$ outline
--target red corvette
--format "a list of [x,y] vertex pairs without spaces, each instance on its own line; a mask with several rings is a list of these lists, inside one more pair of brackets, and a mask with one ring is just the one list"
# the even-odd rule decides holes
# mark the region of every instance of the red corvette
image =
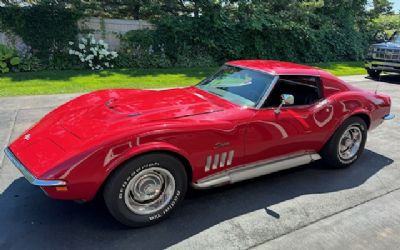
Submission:
[[55,109],[5,149],[5,153],[31,184],[41,187],[48,196],[58,199],[89,201],[101,190],[108,208],[114,218],[127,225],[136,227],[155,223],[167,217],[182,201],[189,185],[198,189],[220,186],[309,163],[321,159],[328,165],[335,168],[344,168],[354,163],[363,151],[367,136],[367,131],[375,128],[385,120],[393,118],[390,112],[390,97],[365,91],[349,85],[325,71],[310,67],[286,62],[255,60],[227,62],[217,73],[193,87],[159,90],[115,89],[98,91],[83,95]]

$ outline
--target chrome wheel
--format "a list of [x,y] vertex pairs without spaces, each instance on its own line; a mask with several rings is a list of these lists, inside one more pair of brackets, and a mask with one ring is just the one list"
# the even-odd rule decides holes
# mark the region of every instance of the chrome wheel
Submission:
[[143,170],[134,176],[128,183],[124,193],[125,203],[132,212],[142,215],[151,214],[164,208],[171,200],[175,191],[175,181],[173,176],[168,170],[158,167],[151,167]]
[[341,137],[339,141],[338,150],[339,157],[344,160],[348,160],[354,157],[358,152],[360,148],[362,141],[363,134],[359,126],[354,125],[350,125],[346,130]]

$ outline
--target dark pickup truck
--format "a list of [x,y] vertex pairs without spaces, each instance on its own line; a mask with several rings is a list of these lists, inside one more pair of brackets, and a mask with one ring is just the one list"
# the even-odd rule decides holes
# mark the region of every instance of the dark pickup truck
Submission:
[[393,72],[400,73],[400,32],[395,32],[389,40],[382,43],[373,44],[369,48],[365,64],[365,67],[369,75],[373,78],[378,78],[382,71],[389,72]]

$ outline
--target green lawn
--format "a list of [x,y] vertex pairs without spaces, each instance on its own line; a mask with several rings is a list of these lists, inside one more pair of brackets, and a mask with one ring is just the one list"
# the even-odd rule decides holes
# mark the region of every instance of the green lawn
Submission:
[[[174,68],[172,69],[137,69],[115,70],[107,70],[99,72],[86,70],[43,71],[39,72],[23,73],[12,73],[0,75],[0,96],[36,95],[43,94],[70,93],[85,92],[99,89],[112,88],[163,88],[168,87],[193,85],[214,72],[217,68]],[[313,65],[327,70],[337,75],[347,75],[366,74],[361,62],[341,62],[339,63],[326,63]]]
[[328,71],[337,76],[356,75],[365,75],[366,71],[364,67],[364,63],[359,61],[360,62],[338,62],[324,63],[312,64],[312,66],[320,68]]

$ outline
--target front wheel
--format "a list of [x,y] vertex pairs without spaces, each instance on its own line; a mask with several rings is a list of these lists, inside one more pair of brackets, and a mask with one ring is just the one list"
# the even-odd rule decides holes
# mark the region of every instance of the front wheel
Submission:
[[124,224],[131,227],[139,227],[154,224],[162,220],[170,215],[184,198],[187,188],[187,178],[184,166],[179,160],[174,157],[167,154],[151,153],[139,157],[127,162],[119,167],[112,175],[107,182],[104,189],[104,199],[107,207],[115,219]]
[[365,122],[362,118],[358,117],[350,117],[349,119],[345,120],[343,124],[339,127],[321,151],[321,155],[324,162],[331,167],[338,168],[344,168],[349,166],[353,163],[359,158],[362,153],[364,149],[367,137],[367,126]]

